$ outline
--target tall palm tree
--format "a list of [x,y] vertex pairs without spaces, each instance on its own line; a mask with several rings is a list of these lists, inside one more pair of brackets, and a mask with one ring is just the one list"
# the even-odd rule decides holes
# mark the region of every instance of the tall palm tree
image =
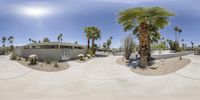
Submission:
[[2,38],[2,43],[3,43],[2,47],[5,47],[5,44],[7,39],[4,35]]
[[8,41],[9,41],[11,45],[10,46],[11,51],[13,51],[14,47],[13,48],[13,43],[14,37],[13,36],[9,36]]
[[63,38],[63,34],[59,34],[57,38],[58,42],[62,42]]
[[107,41],[106,43],[108,51],[110,48],[111,43],[112,45],[112,38],[114,37],[110,37]]
[[182,49],[184,52],[185,47],[184,49],[184,39],[180,40],[182,41]]
[[[63,38],[63,34],[59,34],[57,38],[58,42],[62,42]],[[60,43],[58,43],[58,48],[60,48]]]
[[92,27],[86,27],[84,30],[85,35],[86,34],[88,44],[87,42],[87,48],[89,51],[90,47],[90,40],[92,37]]
[[177,34],[179,30],[178,26],[176,26],[174,27],[175,35],[175,41],[177,42],[178,41],[178,37]]
[[178,33],[178,43],[181,37],[182,29],[179,28],[178,31],[179,35]]
[[101,30],[96,27],[93,27],[92,30],[92,34],[91,32],[92,38],[91,36],[92,42],[92,48],[91,49],[93,54],[95,54],[95,40],[102,38],[101,37]]
[[147,66],[148,62],[148,59],[150,55],[150,50],[151,36],[156,35],[154,34],[159,34],[159,30],[164,28],[169,22],[168,20],[170,15],[171,16],[175,15],[163,8],[157,7],[136,7],[138,8],[134,8],[128,9],[124,11],[119,14],[119,23],[123,25],[124,27],[124,31],[132,30],[134,35],[135,35],[138,37],[139,41],[139,51],[140,57],[139,66],[143,68]]
[[193,52],[194,48],[194,42],[191,42],[192,50]]
[[33,39],[29,38],[29,42],[32,42],[32,40]]
[[14,37],[13,36],[9,36],[8,41],[9,41],[12,46],[13,44]]

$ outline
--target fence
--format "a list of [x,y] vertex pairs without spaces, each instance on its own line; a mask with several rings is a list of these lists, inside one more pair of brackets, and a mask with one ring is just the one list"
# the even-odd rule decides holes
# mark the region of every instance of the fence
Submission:
[[73,59],[77,58],[78,54],[86,54],[86,49],[30,49],[16,48],[15,51],[16,54],[22,57],[26,58],[30,55],[32,54],[36,54],[37,55],[39,60],[48,60],[48,59],[52,60],[56,60],[60,61]]

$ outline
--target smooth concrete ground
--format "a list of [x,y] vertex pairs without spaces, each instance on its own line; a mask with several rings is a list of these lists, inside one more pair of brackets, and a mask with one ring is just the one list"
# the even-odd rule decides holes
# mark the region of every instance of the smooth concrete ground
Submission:
[[[32,70],[22,76],[16,78],[0,80],[0,100],[103,100],[153,100],[157,99],[168,100],[199,100],[200,96],[200,61],[200,56],[189,55],[185,57],[192,59],[192,63],[177,72],[162,76],[144,76],[133,73],[128,67],[116,64],[116,60],[121,57],[110,56],[105,58],[99,58],[93,59],[85,63],[77,63],[73,61],[69,62],[71,66],[68,70],[57,72],[44,72]],[[1,56],[0,61],[0,67],[2,71],[3,69],[2,62],[7,58]],[[8,66],[16,66],[16,63],[8,61]],[[18,66],[17,63],[17,67],[23,67],[25,66]]]

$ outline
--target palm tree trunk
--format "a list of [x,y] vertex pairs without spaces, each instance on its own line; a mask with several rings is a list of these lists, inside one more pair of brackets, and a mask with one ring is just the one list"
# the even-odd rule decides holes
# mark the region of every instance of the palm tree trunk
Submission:
[[94,38],[92,38],[92,53],[94,54],[95,53],[94,46]]
[[89,51],[90,47],[90,39],[88,37],[88,43],[87,48]]
[[150,35],[148,34],[148,66],[150,63],[149,62],[151,62],[151,44]]
[[142,22],[140,25],[140,29],[139,40],[140,56],[139,67],[144,68],[149,64],[147,64],[148,60],[148,39],[149,41],[148,33],[147,29],[148,29],[146,22]]

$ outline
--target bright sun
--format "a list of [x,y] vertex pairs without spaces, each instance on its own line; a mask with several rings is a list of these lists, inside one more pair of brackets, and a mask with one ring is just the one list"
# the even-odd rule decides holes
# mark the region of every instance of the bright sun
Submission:
[[50,14],[50,9],[49,8],[41,7],[22,7],[21,10],[22,13],[27,16],[34,17],[42,17],[46,16]]

